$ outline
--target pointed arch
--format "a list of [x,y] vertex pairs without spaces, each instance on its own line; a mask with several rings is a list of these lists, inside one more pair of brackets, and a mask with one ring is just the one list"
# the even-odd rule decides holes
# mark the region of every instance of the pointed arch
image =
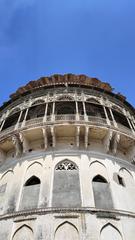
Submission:
[[32,177],[31,177],[26,181],[24,186],[31,186],[36,185],[41,183],[40,179],[37,177],[33,175]]
[[92,182],[96,182],[107,183],[107,181],[104,177],[100,175],[96,175],[93,179]]
[[90,168],[93,164],[100,164],[105,168],[107,167],[101,162],[97,160],[94,160],[96,161],[92,161],[90,164]]
[[27,170],[28,172],[28,169],[32,167],[33,165],[37,164],[41,166],[42,167],[43,167],[42,163],[41,163],[37,161],[36,161],[32,163],[28,166]]
[[18,229],[16,231],[13,236],[12,240],[22,240],[23,238],[23,236],[25,240],[33,240],[33,232],[32,228],[31,228],[27,225],[23,224],[25,225],[23,225]]
[[120,232],[116,227],[109,223],[104,226],[103,227],[101,230],[100,234],[101,238],[101,240],[107,240],[112,238],[112,236],[113,236],[115,240],[122,240],[122,236]]
[[125,186],[129,186],[129,187],[133,185],[133,177],[130,171],[127,169],[123,167],[119,170],[119,174],[122,179],[123,179]]
[[69,240],[79,240],[79,236],[78,229],[71,223],[67,221],[58,226],[55,232],[55,240],[64,240],[62,239]]
[[29,178],[34,175],[39,178],[43,177],[42,176],[43,168],[43,166],[40,162],[36,161],[32,163],[27,167],[26,171],[25,180]]
[[9,169],[9,170],[3,173],[1,177],[1,181],[5,176],[6,178],[7,174],[14,174],[14,171],[11,169]]
[[125,167],[121,167],[123,168],[120,168],[119,172],[126,171],[133,179],[133,176],[131,172],[127,169]]
[[72,161],[68,159],[65,159],[63,160],[56,164],[58,165],[55,166],[55,170],[78,170],[78,166],[76,165],[77,164]]
[[97,160],[93,161],[90,165],[90,175],[92,179],[97,175],[100,175],[104,177],[107,181],[108,182],[109,182],[108,178],[107,169],[105,165],[99,161]]
[[[68,159],[65,159],[56,164],[56,165],[54,169],[54,173],[53,192],[53,198],[52,203],[53,207],[77,207],[81,206],[81,199],[80,188],[79,171],[78,166],[72,161]],[[74,198],[74,202],[73,200]]]

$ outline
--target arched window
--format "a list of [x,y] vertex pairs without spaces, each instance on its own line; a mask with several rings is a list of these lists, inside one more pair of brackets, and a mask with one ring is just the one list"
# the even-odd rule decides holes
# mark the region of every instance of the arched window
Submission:
[[25,184],[25,186],[30,186],[40,184],[40,179],[35,176],[32,176],[30,179],[29,178]]
[[13,237],[13,240],[24,240],[22,239],[27,240],[33,240],[34,238],[32,229],[26,225],[24,225],[16,231]]
[[109,224],[107,224],[101,231],[101,240],[115,239],[116,240],[122,240],[122,237],[120,233],[113,225]]
[[14,174],[12,170],[8,170],[8,171],[4,173],[0,181],[0,213],[2,214],[5,208],[7,211],[7,208],[10,212],[14,210],[15,208],[15,194],[14,189],[11,194],[7,194],[9,193],[9,189],[11,188],[11,184],[12,184],[14,178]]
[[52,206],[55,207],[77,207],[81,206],[80,186],[79,175],[79,170],[76,164],[73,162],[67,159],[65,159],[65,160],[57,164],[54,171],[54,176],[53,191],[53,195]]
[[124,186],[127,187],[133,187],[134,183],[133,182],[133,177],[131,173],[125,168],[121,168],[119,171],[119,177],[123,179]]
[[92,181],[93,191],[94,193],[95,207],[101,209],[113,209],[113,203],[111,194],[110,187],[106,179],[100,175],[96,175],[93,179]]
[[79,235],[77,230],[76,227],[68,222],[66,222],[64,223],[57,228],[55,235],[55,240],[61,240],[65,239],[66,240],[66,239],[71,240],[79,240]]
[[21,210],[28,209],[36,208],[38,206],[38,202],[40,189],[40,179],[35,176],[32,176],[32,177],[28,179],[24,185],[23,189],[21,202],[20,207]]
[[106,179],[103,177],[99,175],[98,175],[93,178],[93,182],[98,182],[107,183]]

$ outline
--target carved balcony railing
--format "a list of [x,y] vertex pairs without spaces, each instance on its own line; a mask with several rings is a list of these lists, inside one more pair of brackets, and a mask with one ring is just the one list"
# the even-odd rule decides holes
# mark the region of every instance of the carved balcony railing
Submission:
[[132,132],[130,131],[132,130],[127,127],[119,123],[117,123],[118,129],[121,129],[124,133],[131,134]]
[[[66,123],[70,122],[71,123],[86,123],[91,125],[104,126],[109,126],[109,125],[106,119],[104,118],[93,116],[82,115],[76,114],[63,114],[59,115],[48,115],[50,116],[36,118],[25,121],[22,122],[8,128],[0,132],[0,138],[2,138],[8,135],[14,131],[19,129],[34,128],[40,127],[44,126],[48,124],[59,123],[65,122]],[[135,135],[132,131],[132,130],[122,125],[117,123],[117,128],[116,125],[115,127],[113,122],[112,121],[110,127],[115,128],[113,129],[118,129],[125,133],[129,135],[135,136]]]

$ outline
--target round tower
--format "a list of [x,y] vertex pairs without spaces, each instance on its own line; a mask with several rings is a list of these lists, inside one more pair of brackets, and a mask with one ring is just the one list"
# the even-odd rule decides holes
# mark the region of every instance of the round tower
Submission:
[[0,109],[0,240],[95,240],[134,240],[135,234],[135,121],[135,110],[126,100],[123,95],[114,93],[112,87],[107,83],[102,82],[95,78],[91,78],[84,75],[79,75],[67,74],[65,75],[54,75],[50,77],[43,77],[38,80],[29,82],[26,86],[20,87]]

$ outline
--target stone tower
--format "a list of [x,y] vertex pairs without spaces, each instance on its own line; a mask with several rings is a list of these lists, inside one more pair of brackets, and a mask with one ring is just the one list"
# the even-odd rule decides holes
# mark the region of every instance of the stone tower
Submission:
[[54,75],[50,77],[43,77],[36,81],[31,81],[25,86],[18,89],[11,97],[0,109],[0,240],[135,240],[135,150],[135,110],[126,100],[122,95],[114,93],[110,85],[102,82],[95,78],[90,78],[84,75],[79,75],[67,74],[65,75]]

